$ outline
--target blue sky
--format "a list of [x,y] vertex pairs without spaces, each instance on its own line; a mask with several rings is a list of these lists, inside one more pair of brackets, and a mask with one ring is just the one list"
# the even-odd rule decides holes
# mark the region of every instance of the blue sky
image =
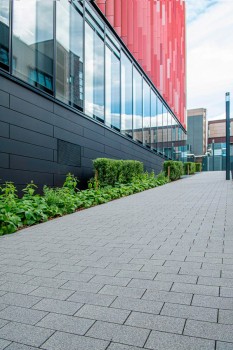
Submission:
[[207,108],[208,119],[214,119],[223,118],[225,114],[225,92],[229,91],[231,94],[231,101],[233,101],[233,0],[186,0],[187,32],[187,108]]

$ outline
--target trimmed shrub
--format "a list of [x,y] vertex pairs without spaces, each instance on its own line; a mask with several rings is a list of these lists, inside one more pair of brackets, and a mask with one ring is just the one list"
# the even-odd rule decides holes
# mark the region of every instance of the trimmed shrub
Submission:
[[169,160],[171,161],[165,161],[163,165],[163,167],[165,174],[166,178],[169,174],[167,173],[169,172],[168,169],[170,166],[170,180],[172,181],[176,181],[174,180],[180,179],[180,178],[183,174],[183,163],[180,161],[173,161]]
[[191,175],[195,173],[196,169],[195,163],[193,162],[184,162],[184,171],[186,175]]
[[93,161],[95,172],[95,177],[99,185],[104,186],[108,185],[113,186],[116,184],[126,184],[131,182],[135,177],[140,177],[143,173],[143,163],[138,161],[130,160],[117,160],[105,158],[98,158]]
[[195,163],[195,168],[196,166],[195,172],[201,172],[202,168],[202,164],[200,163]]

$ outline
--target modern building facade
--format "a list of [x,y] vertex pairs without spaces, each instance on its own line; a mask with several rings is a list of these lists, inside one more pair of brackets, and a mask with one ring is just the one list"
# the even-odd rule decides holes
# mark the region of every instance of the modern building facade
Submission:
[[[213,147],[214,149],[215,156],[226,156],[226,120],[210,120],[212,121],[208,121],[208,148],[213,154]],[[233,155],[233,118],[231,118],[230,123],[230,153],[232,157]]]
[[[151,6],[157,2],[157,8],[151,7],[150,17],[151,29],[147,36],[142,19],[139,14],[132,19],[132,26],[138,27],[138,34],[144,27],[143,40],[133,37],[133,45],[151,42],[148,62],[140,58],[141,48],[138,57],[129,43],[109,21],[108,12],[104,15],[94,1],[68,0],[0,0],[0,181],[14,181],[19,187],[32,180],[41,185],[61,185],[66,173],[71,172],[83,180],[92,177],[92,160],[98,157],[104,157],[142,160],[147,170],[161,171],[164,159],[181,159],[185,157],[186,132],[185,127],[185,51],[184,46],[186,32],[182,32],[182,42],[173,49],[184,22],[184,1],[167,1],[174,4],[167,13],[163,1],[143,1]],[[121,16],[122,21],[126,21],[124,6],[122,1]],[[154,21],[159,12],[161,17],[161,24]],[[176,10],[180,18],[173,16],[171,12]],[[138,10],[142,1],[133,0],[133,4],[138,3]],[[107,10],[110,3],[103,4]],[[130,38],[130,28],[126,37]],[[155,59],[160,54],[160,61]]]
[[196,109],[191,109],[187,111],[187,143],[188,149],[190,154],[194,154],[196,156],[194,157],[199,157],[204,156],[207,150],[207,124],[206,113],[207,113],[206,109],[202,108],[198,108]]

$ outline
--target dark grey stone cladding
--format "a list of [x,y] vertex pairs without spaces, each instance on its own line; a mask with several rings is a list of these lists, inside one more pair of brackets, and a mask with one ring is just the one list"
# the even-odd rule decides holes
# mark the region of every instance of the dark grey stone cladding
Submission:
[[[41,188],[45,184],[51,186],[60,186],[63,182],[66,174],[70,172],[76,175],[81,181],[84,186],[87,179],[93,176],[92,160],[98,157],[106,157],[118,159],[135,159],[143,162],[146,170],[153,170],[157,173],[161,171],[164,159],[144,147],[87,117],[66,107],[52,99],[46,97],[0,74],[0,183],[7,181],[13,181],[20,189],[32,180]],[[59,139],[81,146],[81,166],[77,167],[57,163],[57,139]]]

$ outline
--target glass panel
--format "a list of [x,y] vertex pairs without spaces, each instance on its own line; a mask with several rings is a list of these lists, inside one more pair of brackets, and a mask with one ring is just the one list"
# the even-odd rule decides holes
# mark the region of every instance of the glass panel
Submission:
[[151,147],[155,150],[157,150],[157,98],[156,94],[152,91],[151,92]]
[[56,97],[62,101],[78,108],[82,109],[83,105],[83,18],[74,6],[72,6],[65,0],[60,0],[57,4],[56,24],[57,26],[56,31],[57,37],[56,48],[57,52],[56,73]]
[[98,120],[104,122],[104,43],[103,41],[89,24],[85,23],[85,82],[85,110],[86,114],[97,119]]
[[120,61],[110,49],[106,45],[106,80],[105,78],[106,84],[106,116],[105,123],[109,126],[115,128],[120,131]]
[[150,146],[151,144],[151,129],[150,131],[151,123],[151,107],[150,94],[151,90],[149,85],[143,79],[143,143],[146,145]]
[[167,133],[168,117],[168,112],[166,107],[164,105],[163,107],[163,152],[167,157],[168,153],[167,147],[168,149],[167,136],[168,136]]
[[[48,93],[52,94],[53,78],[53,52],[54,48],[53,39],[53,1],[42,0],[38,1],[34,0],[26,0],[22,1],[14,1],[13,22],[13,40],[12,44],[13,58],[13,74],[19,78]],[[30,20],[25,20],[26,14],[30,14]]]
[[0,68],[2,68],[6,70],[9,70],[9,0],[0,0]]
[[121,58],[121,132],[126,135],[130,137],[132,137],[132,107],[133,109],[132,102],[133,104],[132,95],[132,64],[125,54],[122,53]]
[[167,135],[168,139],[167,144],[167,156],[170,158],[172,158],[172,116],[170,112],[168,112],[168,131]]
[[136,68],[133,68],[133,132],[134,130],[133,136],[136,141],[142,142],[142,117],[143,113],[142,92],[142,78]]
[[157,128],[158,126],[157,133],[157,148],[158,152],[163,153],[163,106],[161,101],[158,97],[157,102]]

